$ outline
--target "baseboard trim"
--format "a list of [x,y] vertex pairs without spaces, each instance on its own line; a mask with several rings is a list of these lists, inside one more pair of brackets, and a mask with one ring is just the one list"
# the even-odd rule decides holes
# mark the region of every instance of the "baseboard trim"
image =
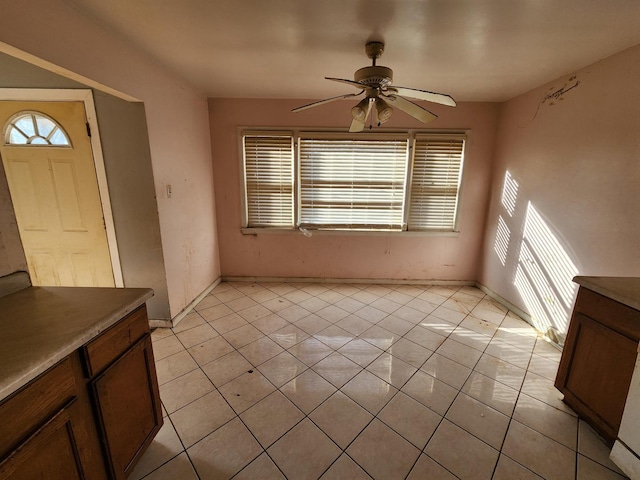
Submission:
[[149,319],[149,325],[151,329],[160,328],[170,328],[173,326],[171,320],[155,319]]
[[193,310],[193,308],[219,284],[223,281],[222,277],[218,277],[213,283],[206,288],[180,312],[170,320],[160,320],[150,319],[149,322],[150,328],[170,328],[174,327],[188,314]]
[[562,350],[562,346],[546,335],[545,332],[540,332],[535,325],[530,314],[521,309],[484,285],[478,282],[474,285],[487,295],[514,313],[524,320],[540,333],[546,342],[560,350]]
[[[313,277],[279,277],[245,276],[220,276],[178,314],[170,320],[161,320],[149,319],[150,328],[173,328],[188,314],[192,311],[195,306],[218,285],[222,282],[263,283],[316,283],[339,284],[377,284],[400,285],[431,285],[454,286],[475,286],[487,295],[517,315],[535,328],[531,316],[526,312],[487,287],[477,281],[463,280],[382,279],[360,278],[335,278]],[[544,337],[552,345],[561,350],[561,346]]]
[[521,309],[501,296],[484,285],[476,281],[475,286],[485,293],[487,295],[505,307],[512,311],[528,323],[533,326],[533,322],[531,316],[526,312]]
[[223,276],[221,281],[228,282],[245,282],[268,283],[321,283],[344,284],[378,284],[401,285],[432,285],[471,286],[476,285],[476,282],[471,280],[433,280],[411,279],[382,279],[360,278],[336,278],[314,277],[297,277],[243,276]]

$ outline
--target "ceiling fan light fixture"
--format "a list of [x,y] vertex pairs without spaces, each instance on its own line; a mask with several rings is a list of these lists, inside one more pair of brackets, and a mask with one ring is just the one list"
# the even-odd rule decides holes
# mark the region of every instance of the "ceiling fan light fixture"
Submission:
[[351,109],[352,119],[365,123],[367,115],[369,111],[369,97],[366,97],[362,100],[355,106]]
[[377,98],[375,106],[376,108],[378,123],[382,124],[389,120],[393,113],[393,110],[386,102],[380,98]]
[[324,77],[328,80],[349,85],[358,89],[358,93],[347,94],[328,98],[295,108],[291,111],[297,112],[338,100],[363,95],[366,97],[351,109],[351,115],[353,119],[349,128],[349,132],[362,132],[375,103],[374,121],[379,126],[389,120],[395,108],[406,113],[422,123],[427,123],[436,119],[437,115],[409,99],[421,100],[451,107],[456,107],[456,102],[452,97],[445,94],[405,87],[393,86],[393,71],[388,67],[377,65],[377,61],[384,50],[384,46],[382,42],[375,41],[367,43],[365,48],[367,55],[372,61],[372,65],[358,69],[354,75],[354,80],[330,77]]

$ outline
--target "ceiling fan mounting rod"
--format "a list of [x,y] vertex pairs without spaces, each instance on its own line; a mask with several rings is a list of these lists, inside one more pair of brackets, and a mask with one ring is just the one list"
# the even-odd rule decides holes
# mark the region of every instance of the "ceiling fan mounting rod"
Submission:
[[376,61],[382,54],[384,50],[384,43],[375,41],[367,43],[365,49],[367,56],[372,59],[374,65],[362,68],[355,72],[354,77],[355,82],[360,83],[368,87],[377,89],[384,88],[392,84],[393,77],[393,73],[390,68],[376,65]]

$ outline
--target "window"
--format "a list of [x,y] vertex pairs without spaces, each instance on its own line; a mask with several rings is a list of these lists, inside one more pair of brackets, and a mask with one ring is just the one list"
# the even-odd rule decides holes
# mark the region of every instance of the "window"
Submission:
[[428,135],[416,135],[413,152],[413,163],[410,192],[410,212],[408,226],[410,230],[423,230],[454,229],[462,167],[464,140],[459,137]]
[[299,224],[306,228],[367,229],[401,229],[403,217],[404,189],[407,165],[407,136],[395,138],[391,137],[357,138],[343,135],[323,136],[305,136],[299,137]]
[[297,228],[333,230],[398,231],[454,231],[458,201],[465,138],[463,134],[361,134],[290,132],[243,132],[245,198],[245,227]]
[[8,123],[5,128],[5,145],[47,146],[48,147],[54,146],[69,147],[70,143],[67,135],[59,124],[49,117],[41,113],[35,112],[20,112],[13,117]]
[[243,138],[244,160],[244,172],[246,196],[246,209],[247,227],[292,227],[294,222],[293,189],[293,139],[291,134],[283,134],[273,133],[263,134],[245,134]]

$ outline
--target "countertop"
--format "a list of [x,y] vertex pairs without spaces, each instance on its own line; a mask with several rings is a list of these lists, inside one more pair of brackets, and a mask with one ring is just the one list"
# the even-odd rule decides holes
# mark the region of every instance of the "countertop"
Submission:
[[586,288],[616,301],[634,309],[640,310],[640,278],[636,277],[607,277],[585,276],[576,276],[573,281]]
[[144,288],[43,287],[29,287],[1,298],[0,299],[0,401],[97,336],[153,296],[153,290]]

